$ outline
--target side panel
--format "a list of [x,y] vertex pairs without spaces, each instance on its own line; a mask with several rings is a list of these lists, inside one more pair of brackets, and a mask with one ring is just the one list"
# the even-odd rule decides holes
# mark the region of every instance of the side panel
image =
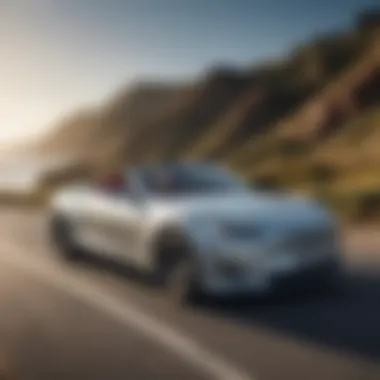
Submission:
[[124,262],[133,263],[138,253],[138,244],[141,234],[143,213],[128,197],[124,196],[109,195],[107,194],[103,196],[99,196],[97,206],[98,212],[101,218],[101,233],[108,246],[112,248],[112,253],[115,259],[120,260]]

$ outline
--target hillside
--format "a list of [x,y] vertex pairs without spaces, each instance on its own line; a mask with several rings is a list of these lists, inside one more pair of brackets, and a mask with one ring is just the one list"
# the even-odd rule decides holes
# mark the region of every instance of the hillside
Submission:
[[[380,163],[379,145],[380,77],[380,14],[373,11],[359,14],[352,28],[317,37],[297,47],[286,56],[278,60],[244,68],[225,66],[214,67],[189,83],[140,83],[120,91],[100,108],[78,112],[60,123],[52,134],[38,144],[40,151],[70,151],[85,159],[94,169],[112,167],[132,163],[166,159],[198,158],[220,160],[250,178],[274,186],[295,188],[304,191],[321,192],[322,180],[324,195],[345,187],[355,192],[355,184],[365,183],[366,189],[377,189],[377,181],[352,180],[349,187],[347,181],[363,171],[363,166],[370,164],[373,169],[366,169],[366,178],[380,176],[374,168]],[[331,185],[329,190],[323,180],[327,176]]]

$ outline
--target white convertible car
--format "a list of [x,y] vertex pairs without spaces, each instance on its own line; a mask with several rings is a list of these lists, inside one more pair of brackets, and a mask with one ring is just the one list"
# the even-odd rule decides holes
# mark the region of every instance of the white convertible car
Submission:
[[89,253],[106,257],[144,272],[159,280],[178,301],[189,301],[200,294],[221,295],[234,295],[246,293],[265,294],[292,283],[301,288],[311,284],[321,287],[336,285],[341,266],[341,250],[335,217],[315,200],[290,195],[265,193],[247,187],[229,172],[209,164],[195,163],[163,164],[130,169],[119,177],[111,178],[98,186],[73,186],[60,190],[52,199],[50,206],[50,231],[54,242],[65,257],[74,261]]

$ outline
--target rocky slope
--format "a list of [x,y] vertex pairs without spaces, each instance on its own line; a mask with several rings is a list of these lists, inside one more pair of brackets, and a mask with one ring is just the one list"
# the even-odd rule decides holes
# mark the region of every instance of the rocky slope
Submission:
[[[343,184],[363,172],[369,177],[380,177],[374,167],[380,167],[380,35],[380,14],[373,11],[361,14],[350,29],[321,36],[297,47],[281,60],[244,68],[216,67],[188,83],[141,83],[121,91],[99,109],[81,111],[61,122],[52,134],[38,144],[38,150],[72,151],[95,168],[158,160],[199,158],[219,160],[231,166],[250,178],[280,186],[291,187],[316,192],[321,190],[321,181],[329,178],[330,189],[341,189]],[[365,189],[379,189],[376,181],[357,180],[353,184],[366,183]]]

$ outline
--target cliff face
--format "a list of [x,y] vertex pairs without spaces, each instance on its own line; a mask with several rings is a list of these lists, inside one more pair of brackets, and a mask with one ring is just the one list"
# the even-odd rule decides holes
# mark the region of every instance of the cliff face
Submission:
[[[108,151],[112,150],[111,141],[115,141],[115,155],[126,160],[159,159],[186,156],[225,157],[249,140],[255,140],[260,134],[279,133],[290,138],[310,138],[315,135],[325,138],[334,128],[355,114],[355,108],[372,101],[368,97],[376,101],[377,59],[373,51],[374,41],[378,40],[379,22],[376,14],[372,12],[361,14],[355,27],[345,32],[324,35],[296,48],[279,62],[270,62],[251,68],[239,69],[226,66],[215,67],[190,83],[139,83],[126,90],[121,90],[101,108],[79,112],[60,123],[55,133],[45,143],[56,149],[60,146],[70,150],[77,146],[94,146],[101,156],[103,145],[108,145]],[[371,85],[373,94],[368,92]]]
[[[122,90],[100,108],[79,112],[63,121],[47,139],[39,143],[38,149],[54,151],[73,151],[85,158],[94,165],[124,165],[128,163],[165,159],[208,158],[220,160],[253,179],[269,176],[282,186],[304,187],[313,186],[315,167],[319,165],[335,170],[342,170],[334,179],[334,183],[349,173],[348,166],[359,167],[367,155],[373,160],[378,160],[379,127],[378,111],[380,106],[380,14],[372,11],[360,15],[356,24],[349,30],[324,35],[298,47],[280,60],[242,69],[225,66],[213,68],[192,82],[184,83],[140,83],[127,90]],[[360,136],[360,144],[352,144],[354,136]]]

